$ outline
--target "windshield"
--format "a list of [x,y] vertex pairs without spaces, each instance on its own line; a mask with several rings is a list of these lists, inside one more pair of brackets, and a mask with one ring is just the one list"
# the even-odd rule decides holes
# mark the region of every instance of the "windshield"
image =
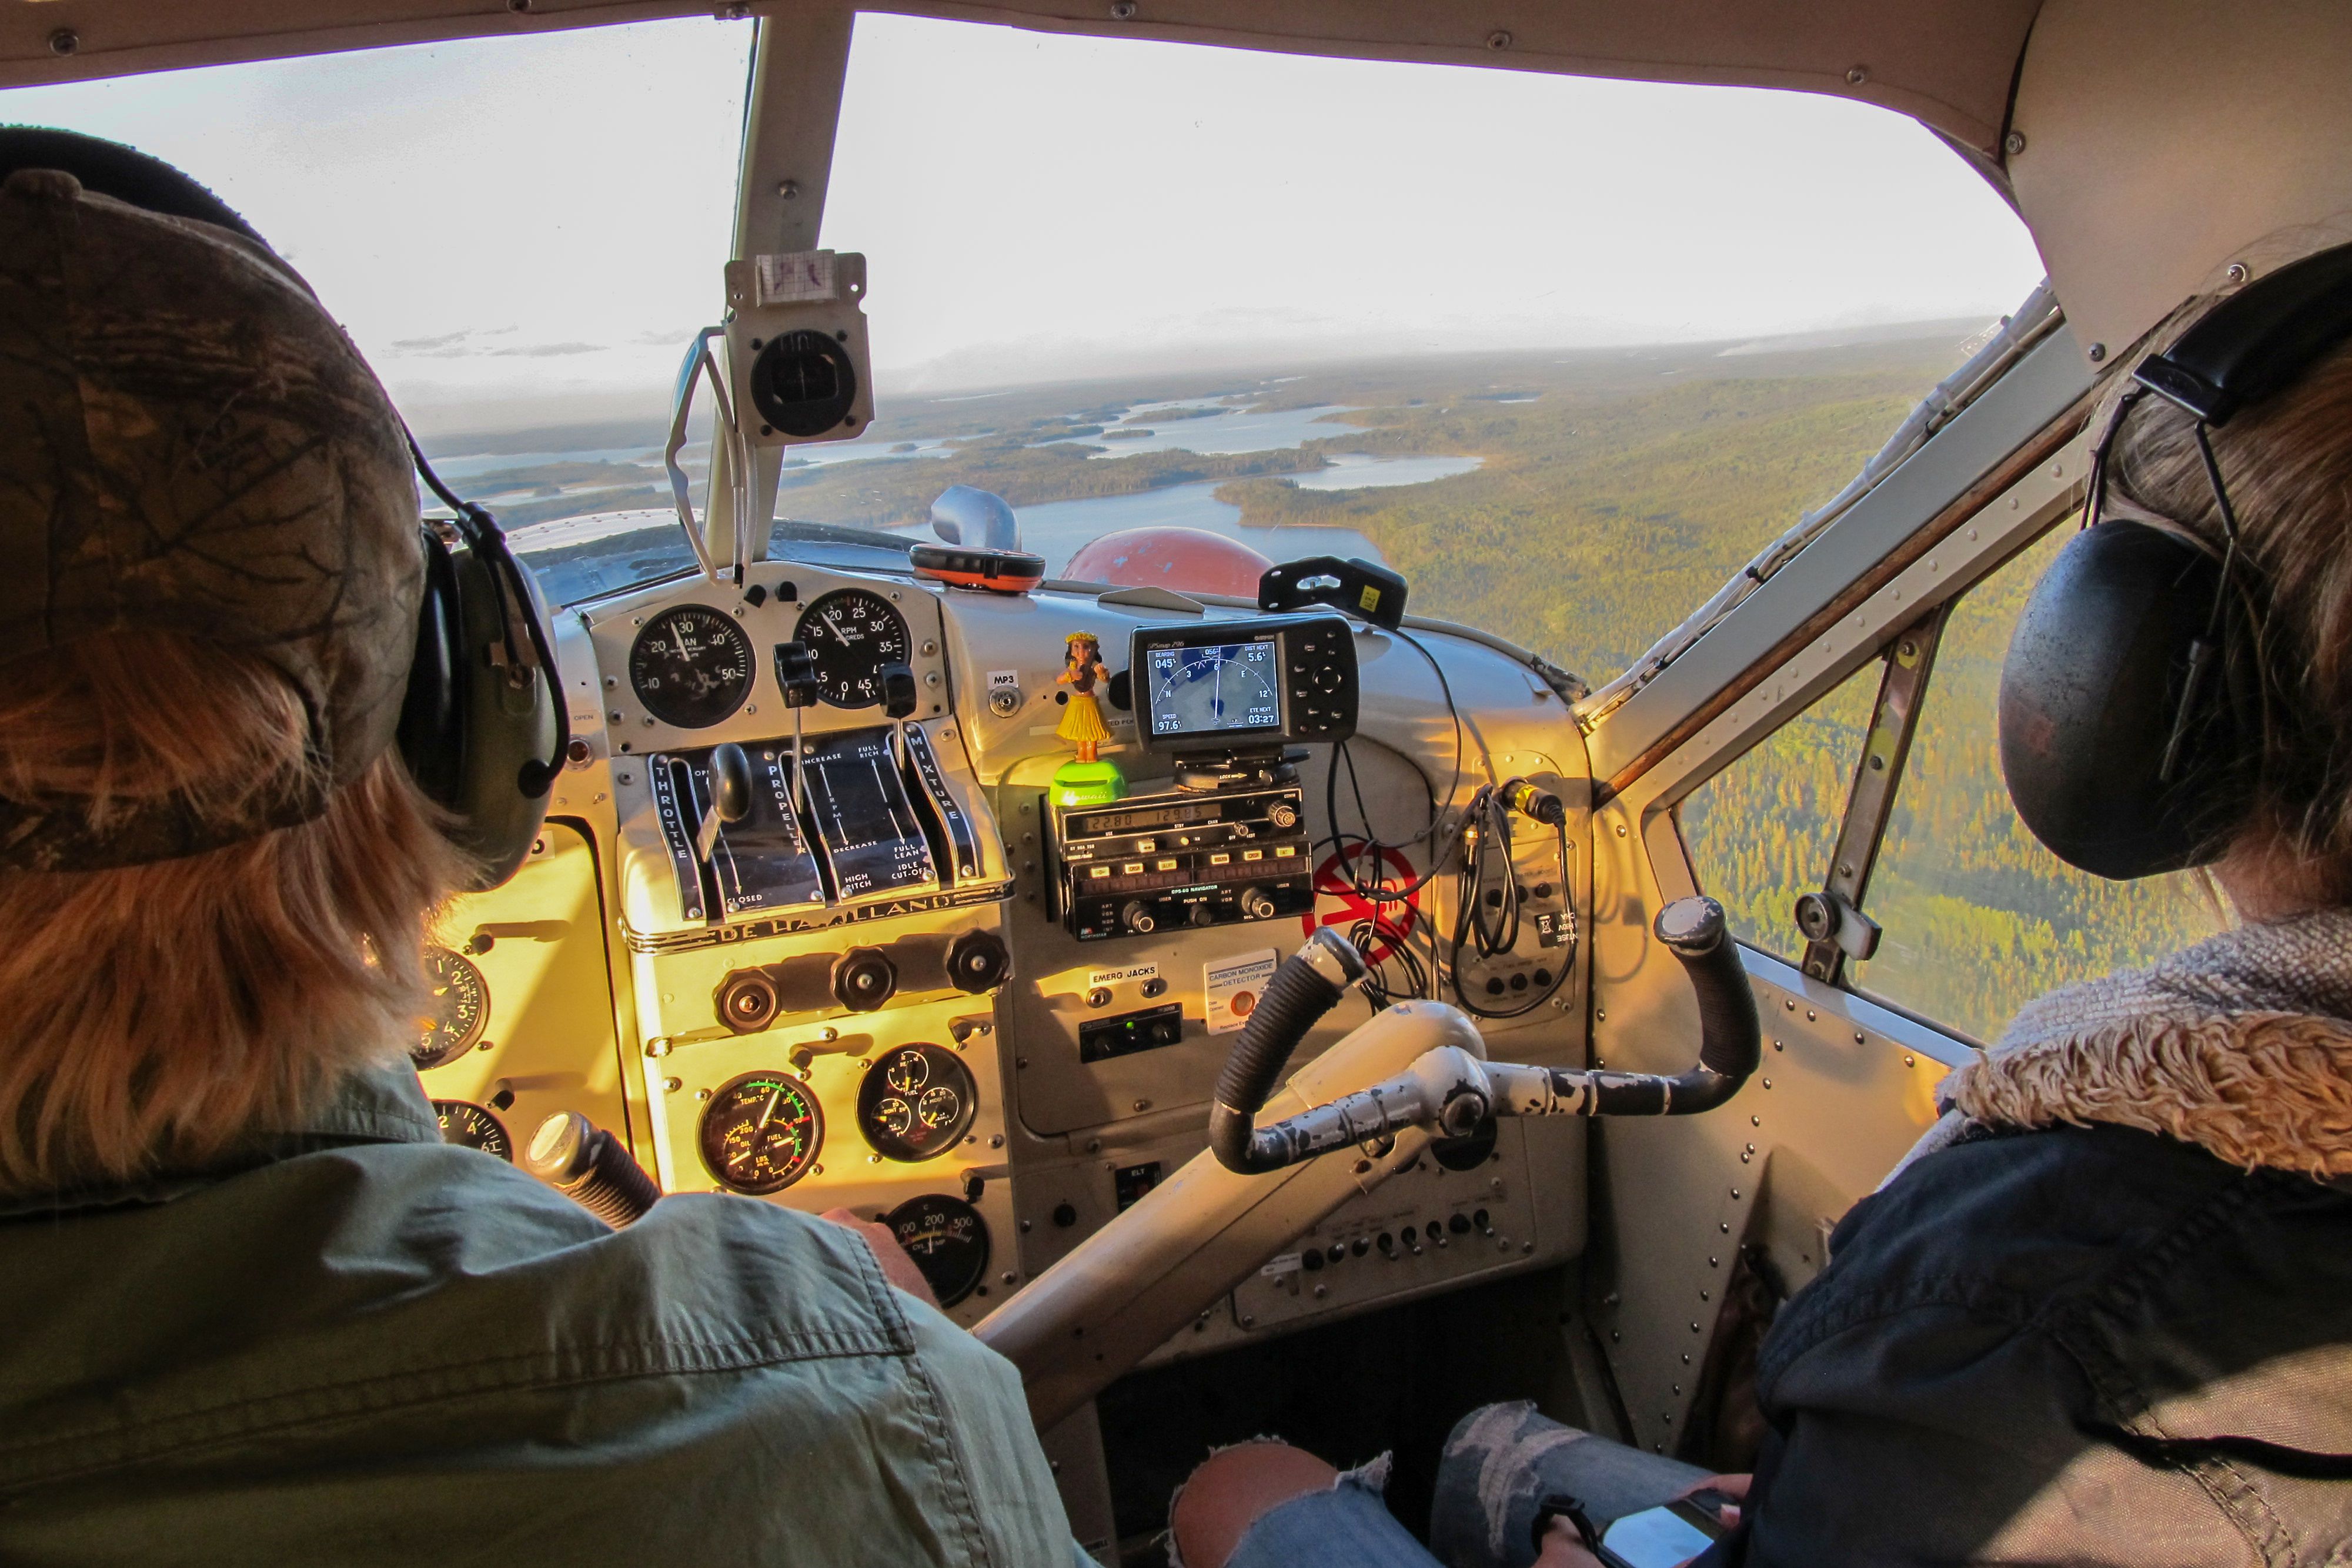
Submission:
[[1916,124],[1866,106],[1801,95],[1596,81],[1479,68],[1318,59],[866,15],[857,23],[824,225],[824,244],[868,255],[879,419],[860,442],[796,449],[778,496],[780,517],[927,538],[929,501],[951,483],[1003,494],[1050,575],[1120,583],[1232,580],[1228,546],[1272,561],[1329,553],[1386,560],[1410,579],[1412,608],[1500,632],[1597,680],[1622,667],[1801,513],[1835,492],[1977,334],[2031,289],[2041,270],[2024,228],[1979,178]]
[[[583,513],[668,506],[658,459],[683,345],[719,308],[720,265],[729,250],[752,25],[694,20],[379,50],[11,91],[0,96],[7,120],[65,127],[125,142],[173,162],[220,193],[305,275],[382,377],[444,479],[496,511],[527,549],[558,542]],[[626,556],[611,570],[563,575],[546,585],[558,600],[627,580]],[[673,521],[660,547],[636,553],[650,575],[691,559]]]
[[[1491,69],[1309,58],[870,15],[857,19],[822,243],[868,256],[878,419],[858,441],[792,448],[779,491],[777,554],[898,565],[943,488],[962,483],[1003,495],[1050,576],[1199,588],[1246,585],[1266,561],[1336,552],[1388,561],[1411,580],[1412,608],[1497,631],[1596,680],[1621,668],[1800,513],[1834,492],[1975,334],[2039,277],[2030,241],[2009,210],[1926,131],[1886,111],[1805,95],[1587,80]],[[554,601],[571,602],[690,568],[658,462],[679,353],[720,307],[751,26],[693,20],[287,61],[8,93],[11,117],[112,135],[176,162],[215,187],[303,268],[387,381],[446,479],[499,511]]]

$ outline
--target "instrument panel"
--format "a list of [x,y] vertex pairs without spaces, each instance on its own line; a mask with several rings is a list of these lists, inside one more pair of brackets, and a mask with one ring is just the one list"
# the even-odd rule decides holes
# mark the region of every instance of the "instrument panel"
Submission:
[[[1047,799],[1069,692],[1055,681],[1072,632],[1117,652],[1169,610],[1079,595],[1001,595],[772,560],[721,582],[689,576],[561,612],[558,652],[582,747],[558,783],[546,847],[508,887],[458,903],[432,957],[437,1000],[416,1058],[450,1138],[513,1159],[553,1111],[578,1109],[622,1140],[663,1190],[857,1212],[893,1228],[957,1321],[971,1324],[1202,1147],[1209,1091],[1266,972],[1323,923],[1350,930],[1368,907],[1336,868],[1323,805],[1328,742],[1215,843],[1164,844],[1139,816],[1089,860]],[[1354,767],[1396,886],[1427,869],[1413,821],[1457,731],[1473,736],[1459,789],[1498,768],[1581,783],[1566,709],[1524,664],[1477,643],[1422,633],[1475,710],[1456,716],[1423,655],[1381,632],[1351,634],[1364,696]],[[1567,1255],[1580,1245],[1580,1153],[1509,1136],[1477,1171],[1444,1173],[1444,1216],[1512,1213],[1508,1249],[1427,1242],[1403,1264],[1307,1270],[1168,1347],[1170,1356]],[[1167,762],[1138,745],[1133,714],[1105,695],[1098,713],[1137,811],[1175,797]],[[1371,946],[1430,955],[1454,916],[1441,878],[1380,914]],[[1539,1016],[1487,1027],[1554,1039],[1581,1063],[1581,977]],[[1352,997],[1301,1045],[1302,1061],[1370,1015]],[[1185,889],[1222,874],[1234,881],[1232,921]],[[1126,888],[1181,872],[1192,854],[1216,868],[1167,890]],[[1557,1200],[1528,1197],[1536,1159],[1562,1172]],[[1591,846],[1579,838],[1572,874],[1539,885],[1589,886]],[[561,951],[567,970],[520,968]],[[1405,1221],[1372,1215],[1370,1238]]]

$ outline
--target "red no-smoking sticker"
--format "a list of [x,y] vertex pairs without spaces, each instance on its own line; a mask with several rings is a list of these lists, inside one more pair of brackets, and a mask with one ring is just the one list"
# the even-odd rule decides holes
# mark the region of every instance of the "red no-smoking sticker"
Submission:
[[[1350,871],[1360,879],[1369,874],[1371,861],[1359,841],[1318,864],[1312,881],[1318,902],[1313,912],[1301,916],[1303,936],[1311,937],[1318,926],[1335,926],[1347,936],[1360,922],[1377,921],[1376,935],[1362,951],[1370,963],[1381,963],[1412,933],[1420,918],[1419,892],[1401,902],[1377,903],[1363,896],[1349,881]],[[1402,852],[1383,847],[1378,851],[1381,890],[1393,891],[1411,885],[1416,876],[1412,863]]]

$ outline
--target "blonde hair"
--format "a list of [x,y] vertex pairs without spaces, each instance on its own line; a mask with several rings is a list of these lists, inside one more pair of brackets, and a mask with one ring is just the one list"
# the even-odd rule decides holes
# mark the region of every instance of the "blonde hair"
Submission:
[[[196,856],[100,872],[0,871],[0,1193],[62,1190],[204,1165],[257,1129],[285,1125],[316,1105],[352,1071],[399,1060],[419,1036],[430,994],[422,953],[433,916],[468,869],[394,751],[333,792],[320,818]],[[270,792],[297,793],[311,767],[303,707],[292,685],[258,659],[171,633],[127,632],[87,639],[0,666],[0,793],[17,800],[84,800],[94,829],[132,802],[175,797],[200,815]]]
[[[2231,689],[2260,706],[2261,747],[2248,773],[2252,799],[2230,852],[2297,861],[2313,892],[2331,904],[2352,902],[2352,344],[2325,354],[2290,387],[2208,433],[2240,529],[2233,632],[2228,643]],[[2176,404],[2149,395],[2129,413],[2110,450],[2109,485],[2124,497],[2181,526],[2220,557],[2226,532],[2197,444],[2195,418]],[[2176,340],[2213,302],[2202,299],[2180,312],[2150,340],[2149,353]]]

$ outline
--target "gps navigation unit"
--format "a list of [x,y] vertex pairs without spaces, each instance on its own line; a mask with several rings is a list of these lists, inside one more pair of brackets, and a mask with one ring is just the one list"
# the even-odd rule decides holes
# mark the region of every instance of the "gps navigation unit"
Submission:
[[1351,629],[1339,616],[1272,617],[1138,628],[1133,634],[1130,668],[1141,743],[1151,750],[1187,753],[1268,749],[1294,741],[1337,741],[1352,734],[1356,726],[1358,674]]

